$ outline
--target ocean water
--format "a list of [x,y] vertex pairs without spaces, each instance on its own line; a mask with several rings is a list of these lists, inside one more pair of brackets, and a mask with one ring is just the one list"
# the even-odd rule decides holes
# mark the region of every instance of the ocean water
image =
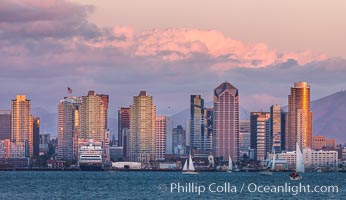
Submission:
[[[241,172],[237,173],[213,172],[202,172],[198,175],[183,175],[179,172],[121,172],[117,171],[95,172],[51,172],[41,171],[37,172],[21,171],[0,171],[0,199],[24,199],[28,200],[35,199],[149,199],[206,199],[264,199],[268,200],[305,199],[323,200],[338,199],[346,199],[346,173],[304,173],[302,181],[290,181],[287,173],[276,173],[272,176],[262,176],[254,172],[245,173]],[[308,184],[312,192],[307,191]],[[331,191],[332,186],[338,188]]]

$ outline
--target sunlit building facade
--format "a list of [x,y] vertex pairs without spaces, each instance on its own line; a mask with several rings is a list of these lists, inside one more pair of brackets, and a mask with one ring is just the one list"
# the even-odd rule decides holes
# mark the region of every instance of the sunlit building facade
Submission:
[[156,108],[153,104],[153,97],[147,95],[146,91],[141,91],[139,95],[133,97],[133,103],[130,107],[130,111],[131,115],[130,120],[129,148],[129,160],[137,162],[148,162],[155,159],[155,155],[156,147],[155,145],[156,141],[155,137],[156,135],[156,131],[155,127],[156,123]]
[[336,148],[336,139],[334,138],[331,139],[324,136],[313,136],[312,139],[312,148],[315,150],[321,150],[323,148]]
[[295,82],[293,87],[291,89],[291,93],[288,97],[288,115],[287,119],[288,127],[286,135],[286,151],[295,151],[297,141],[301,149],[306,148],[312,148],[312,113],[310,110],[310,85],[306,82]]
[[270,129],[272,140],[272,145],[275,151],[276,152],[280,152],[283,150],[281,146],[282,142],[281,141],[281,127],[281,106],[279,105],[272,105],[270,108],[270,121],[271,129]]
[[26,157],[29,157],[33,155],[33,122],[31,114],[31,101],[27,99],[25,95],[18,95],[15,97],[17,98],[12,100],[11,105],[11,141],[15,143],[18,146],[25,147],[25,153]]
[[213,123],[213,152],[214,156],[224,158],[222,159],[227,160],[230,155],[234,161],[239,160],[239,96],[238,89],[229,83],[228,82],[224,82],[214,89],[214,100]]

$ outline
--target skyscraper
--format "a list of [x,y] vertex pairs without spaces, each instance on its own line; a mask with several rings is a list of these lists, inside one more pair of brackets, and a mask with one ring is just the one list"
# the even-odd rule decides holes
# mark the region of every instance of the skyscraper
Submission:
[[240,156],[241,159],[244,154],[249,155],[250,141],[250,120],[240,120],[239,140]]
[[80,139],[93,139],[94,141],[103,142],[105,138],[105,133],[107,122],[107,111],[108,105],[104,103],[108,103],[108,98],[104,97],[108,95],[95,94],[95,91],[89,91],[87,96],[82,96],[82,103],[80,111],[80,120],[81,126]]
[[[212,149],[212,136],[208,130],[208,111],[204,106],[204,99],[200,96],[202,95],[191,95],[190,98],[190,148],[193,152],[195,157],[206,157],[211,153]],[[209,114],[213,112],[210,109]]]
[[282,151],[281,142],[281,109],[280,105],[272,105],[270,108],[270,121],[271,129],[272,145],[275,151],[276,152],[280,152]]
[[155,144],[156,148],[156,154],[155,159],[158,160],[164,160],[166,152],[171,152],[168,154],[172,154],[172,129],[173,123],[171,118],[164,116],[157,116],[156,119],[156,124],[155,126],[156,130],[156,134],[155,138],[156,142]]
[[38,157],[39,155],[40,136],[40,118],[38,117],[33,117],[33,156]]
[[286,138],[285,137],[286,141],[287,151],[295,151],[297,141],[301,149],[308,148],[312,148],[312,113],[310,110],[310,85],[306,82],[295,82],[293,87],[291,89],[291,93],[288,97],[288,115],[287,119],[288,127]]
[[129,129],[130,127],[130,108],[126,107],[121,107],[118,111],[118,146],[123,146],[123,129]]
[[225,82],[216,87],[214,91],[214,97],[213,132],[213,152],[216,157],[221,157],[225,160],[228,160],[228,157],[231,156],[233,160],[239,160],[239,98],[238,89],[229,83]]
[[90,139],[93,139],[94,143],[101,142],[104,153],[104,160],[108,162],[110,158],[109,155],[109,138],[110,140],[109,132],[107,129],[107,116],[108,102],[109,100],[108,95],[98,94],[94,91],[89,91],[87,96],[81,96],[82,102],[80,109],[80,132],[79,137],[80,141],[85,142]]
[[172,144],[173,150],[173,154],[180,155],[185,154],[186,144],[186,133],[182,126],[180,125],[179,125],[175,128],[173,128],[172,135],[173,139]]
[[130,107],[130,111],[131,115],[130,120],[129,148],[129,157],[130,161],[148,162],[155,159],[155,153],[156,149],[155,144],[155,136],[156,108],[153,104],[153,97],[147,95],[146,91],[140,91],[139,95],[133,97],[133,103]]
[[11,105],[11,141],[19,145],[23,145],[24,143],[25,149],[25,155],[28,156],[32,156],[33,154],[33,126],[31,114],[31,101],[27,99],[25,95],[18,95],[15,97],[17,98],[12,100]]
[[11,137],[11,111],[9,110],[0,110],[0,140],[10,139]]
[[255,159],[258,160],[262,160],[266,158],[267,153],[271,152],[271,143],[272,141],[270,135],[270,113],[268,112],[251,112],[250,115],[251,142],[250,143],[251,149],[255,149]]
[[78,137],[80,130],[80,114],[81,98],[77,97],[66,97],[60,101],[58,107],[58,158],[61,159],[68,160],[77,159],[78,149]]

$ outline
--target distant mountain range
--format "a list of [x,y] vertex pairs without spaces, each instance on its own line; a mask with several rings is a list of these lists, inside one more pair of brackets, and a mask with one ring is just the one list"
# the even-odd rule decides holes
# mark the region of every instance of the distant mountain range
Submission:
[[[313,135],[319,135],[326,136],[330,138],[336,138],[338,143],[346,143],[346,91],[341,91],[333,94],[311,102],[311,109],[313,113]],[[33,108],[32,111],[33,115],[41,118],[41,133],[53,133],[53,136],[56,136],[57,132],[57,113],[52,113],[42,108]],[[171,116],[173,120],[174,126],[179,125],[183,125],[185,128],[185,124],[189,117],[189,107]],[[108,120],[108,126],[111,130],[111,134],[116,134],[117,126],[117,118],[109,117]],[[249,111],[241,107],[240,108],[240,119],[249,119],[250,113]],[[212,102],[206,103],[206,107],[212,107]]]
[[[336,138],[337,143],[346,143],[346,91],[340,91],[328,96],[321,98],[317,100],[311,101],[311,110],[313,114],[313,135],[318,135],[325,136],[329,138]],[[185,127],[185,123],[189,118],[189,109],[186,109],[172,116],[174,126],[181,124]],[[240,119],[250,119],[250,112],[240,106]],[[209,103],[211,107],[212,103]],[[282,108],[286,109],[287,107]]]

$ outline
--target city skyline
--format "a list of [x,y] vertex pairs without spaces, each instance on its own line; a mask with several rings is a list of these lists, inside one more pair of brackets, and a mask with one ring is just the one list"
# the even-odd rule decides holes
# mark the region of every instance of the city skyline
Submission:
[[251,199],[309,198],[318,200],[345,197],[346,147],[346,39],[346,1],[333,1],[221,0],[217,1],[183,0],[166,1],[158,0],[0,0],[0,169],[2,177],[0,199],[79,199],[83,198],[120,199],[222,199],[236,198]]
[[[50,112],[55,112],[56,104],[65,93],[65,87],[70,86],[76,96],[81,96],[85,91],[91,89],[113,96],[110,107],[128,106],[128,99],[139,90],[150,89],[150,93],[156,98],[159,113],[168,114],[179,112],[178,108],[183,107],[190,93],[202,94],[206,102],[213,101],[211,92],[216,84],[225,80],[232,82],[242,91],[243,105],[251,110],[259,110],[270,106],[271,102],[282,105],[286,102],[286,93],[282,88],[290,87],[291,83],[304,80],[313,85],[311,99],[316,99],[346,88],[346,82],[342,75],[346,73],[345,55],[340,53],[327,53],[330,48],[324,50],[319,42],[331,41],[312,32],[315,37],[303,37],[305,42],[308,38],[314,41],[303,43],[301,37],[290,37],[295,31],[288,31],[284,38],[268,41],[278,35],[274,33],[260,35],[255,31],[247,32],[252,24],[241,26],[242,13],[234,12],[234,17],[222,11],[226,18],[232,20],[232,24],[225,24],[220,16],[204,23],[193,23],[203,15],[192,12],[195,17],[189,24],[178,18],[176,22],[163,25],[162,20],[158,18],[150,19],[141,17],[146,23],[133,23],[133,19],[137,16],[135,12],[131,12],[125,17],[119,17],[124,12],[115,13],[116,18],[105,19],[100,9],[114,9],[105,2],[92,0],[84,1],[49,1],[45,3],[35,0],[28,1],[2,2],[0,6],[1,14],[0,57],[2,61],[0,78],[5,84],[0,85],[0,109],[9,109],[5,99],[11,98],[18,93],[25,93],[34,102],[33,109],[41,106]],[[343,33],[345,26],[337,26],[346,21],[329,15],[318,23],[309,23],[319,31],[322,27],[331,26],[327,34]],[[245,10],[249,2],[223,2],[226,7],[234,9],[233,5]],[[298,2],[292,2],[287,5],[289,9],[298,8],[301,17],[303,11],[308,5],[299,3],[299,7],[291,6]],[[339,2],[332,5],[330,12],[339,13],[343,3]],[[307,16],[307,21],[295,21],[296,25],[303,28],[306,23],[311,22],[311,18]],[[285,26],[293,28],[295,23],[285,17]],[[282,41],[290,41],[284,44],[294,44],[295,48],[283,45],[279,49],[277,45]],[[344,45],[339,42],[334,48],[340,52]],[[172,13],[168,12],[161,18],[172,19]],[[142,6],[153,8],[154,0]],[[172,9],[177,10],[182,1],[172,5]],[[268,24],[258,28],[267,33]],[[261,16],[273,23],[269,14]],[[273,8],[283,8],[276,3],[272,3]],[[324,3],[318,2],[319,8],[325,8]],[[245,32],[253,36],[241,37]],[[134,2],[122,3],[127,7]],[[279,87],[269,90],[273,84]],[[114,116],[115,110],[111,109],[110,114]],[[140,27],[140,24],[147,24],[148,27]],[[338,23],[331,23],[333,18]],[[215,8],[214,4],[207,8]],[[282,24],[274,23],[282,28]],[[316,52],[312,49],[322,49]],[[258,104],[252,105],[253,100]],[[256,82],[256,89],[252,86]],[[244,16],[249,20],[249,16]]]

